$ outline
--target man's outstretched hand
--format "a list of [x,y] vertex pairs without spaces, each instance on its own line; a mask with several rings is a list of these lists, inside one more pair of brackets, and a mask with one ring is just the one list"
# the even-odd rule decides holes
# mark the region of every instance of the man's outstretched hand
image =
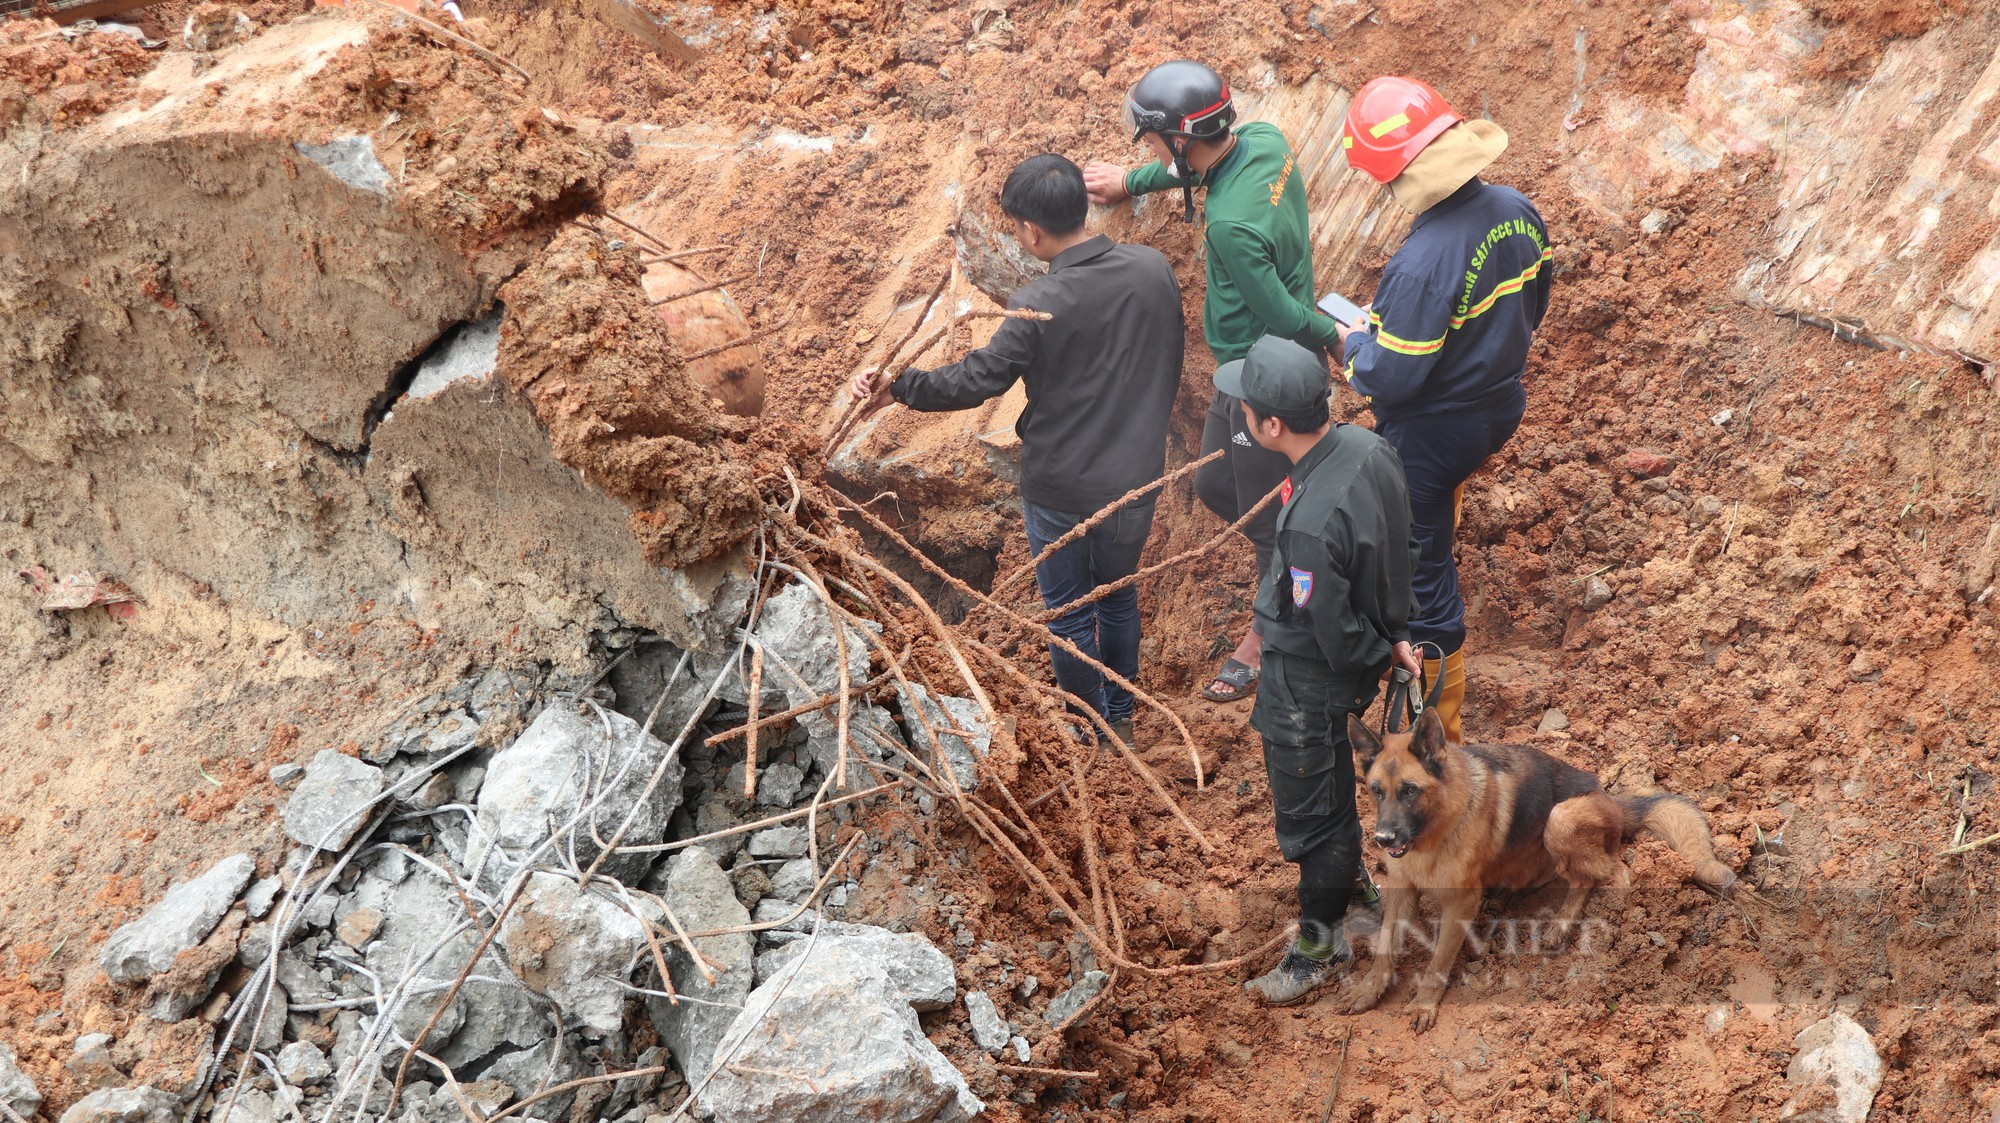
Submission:
[[1082,170],[1088,199],[1092,204],[1107,205],[1121,202],[1131,197],[1125,186],[1126,168],[1100,161],[1092,161]]
[[854,400],[862,403],[861,412],[857,420],[864,420],[892,403],[893,399],[889,391],[889,380],[880,368],[870,367],[859,371],[850,382],[849,390]]

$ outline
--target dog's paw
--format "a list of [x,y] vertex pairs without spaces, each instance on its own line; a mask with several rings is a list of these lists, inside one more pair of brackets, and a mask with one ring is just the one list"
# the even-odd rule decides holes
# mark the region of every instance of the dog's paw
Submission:
[[1336,1000],[1339,1010],[1348,1013],[1360,1013],[1375,1008],[1386,989],[1386,982],[1378,982],[1371,977],[1363,977],[1351,981],[1343,987]]
[[1411,1025],[1414,1033],[1423,1034],[1435,1024],[1440,1009],[1436,1002],[1427,1003],[1414,1001],[1411,1003],[1412,1013]]

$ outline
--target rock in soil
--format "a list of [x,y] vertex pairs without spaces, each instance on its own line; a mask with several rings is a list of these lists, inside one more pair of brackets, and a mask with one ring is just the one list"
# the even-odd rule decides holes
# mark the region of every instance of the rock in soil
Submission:
[[[885,760],[885,751],[877,739],[878,733],[897,745],[905,744],[905,739],[893,716],[886,710],[874,705],[860,704],[852,708],[849,717],[849,743],[852,756],[848,764],[845,790],[854,792],[877,782],[861,758],[877,762]],[[799,716],[799,725],[808,735],[808,751],[823,775],[834,775],[839,760],[838,713],[833,707]]]
[[806,858],[797,858],[785,861],[771,878],[769,891],[771,895],[795,904],[802,902],[817,882],[811,860]]
[[[714,982],[707,982],[678,943],[665,952],[675,992],[692,1000],[673,1005],[663,998],[648,997],[647,1012],[691,1085],[699,1085],[708,1075],[717,1045],[754,987],[753,937],[745,931],[696,939],[696,945],[715,972]],[[731,879],[707,851],[691,846],[675,855],[668,864],[660,895],[683,927],[692,932],[746,926],[751,917],[735,894]]]
[[1046,1020],[1052,1026],[1060,1025],[1104,989],[1109,977],[1105,972],[1093,970],[1086,973],[1083,979],[1051,1001],[1045,1013]]
[[69,1108],[61,1118],[60,1123],[173,1123],[178,1117],[178,1100],[173,1096],[156,1088],[141,1086],[132,1088],[99,1090],[84,1097]]
[[[126,1078],[112,1059],[108,1047],[112,1040],[111,1035],[103,1033],[92,1033],[77,1037],[71,1058],[64,1065],[71,1078],[80,1088],[90,1091],[122,1084]],[[7,1098],[4,1059],[12,1054],[7,1053],[4,1046],[0,1046],[0,1099]],[[22,1110],[17,1103],[16,1107],[24,1117],[33,1116],[32,1108]]]
[[1010,1026],[1000,1014],[990,996],[983,991],[972,991],[967,994],[965,1000],[971,1034],[976,1045],[989,1053],[997,1056],[1013,1036]]
[[1816,1123],[1864,1123],[1884,1079],[1884,1066],[1867,1031],[1845,1014],[1835,1013],[1801,1031],[1796,1040],[1798,1051],[1787,1070],[1787,1079],[1795,1091],[1780,1115]]
[[197,879],[173,886],[158,902],[137,919],[117,929],[106,942],[99,961],[113,982],[131,982],[172,968],[175,956],[202,943],[252,878],[256,864],[249,854],[237,854],[216,864]]
[[[32,1118],[40,1106],[42,1097],[35,1083],[17,1065],[17,1055],[11,1046],[0,1042],[0,1103],[5,1103],[23,1118]],[[97,1050],[101,1053],[103,1048],[100,1043]]]
[[923,756],[943,756],[962,791],[974,791],[978,783],[977,761],[991,750],[992,733],[985,725],[982,711],[973,700],[952,696],[932,696],[923,686],[912,684],[906,692],[900,685],[898,693],[912,743]]
[[[794,972],[784,972],[754,991],[717,1049],[734,1060],[716,1071],[699,1098],[703,1110],[732,1123],[843,1123],[858,1119],[896,1123],[966,1123],[984,1110],[959,1073],[925,1036],[901,989],[879,966],[858,958],[813,956]],[[813,1073],[810,1085],[790,1073]]]
[[882,971],[915,1010],[930,1011],[947,1008],[956,998],[956,973],[952,961],[919,933],[894,933],[880,927],[822,920],[817,940],[798,938],[773,952],[767,977],[777,977],[810,949],[807,971],[836,971],[870,965]]
[[619,1030],[627,991],[619,985],[638,958],[649,947],[643,922],[615,902],[584,892],[569,878],[547,873],[532,874],[515,907],[501,925],[499,941],[515,974],[533,990],[551,999],[565,1015],[600,1035]]
[[276,1060],[278,1071],[287,1083],[297,1087],[309,1086],[322,1080],[331,1075],[331,1068],[324,1053],[318,1046],[306,1041],[294,1041],[283,1048],[279,1053]]
[[[617,712],[586,716],[567,705],[550,704],[512,744],[494,756],[479,794],[476,827],[464,864],[481,872],[482,884],[497,890],[518,868],[509,855],[525,857],[550,836],[551,823],[564,823],[576,813],[587,775],[602,774],[610,788],[587,822],[579,823],[574,833],[576,861],[588,866],[599,853],[591,837],[609,839],[632,814],[624,844],[659,843],[681,798],[684,769],[677,758],[669,763],[649,796],[648,783],[667,755],[667,745],[649,734],[641,737],[637,723]],[[650,853],[616,855],[605,862],[603,872],[631,884],[638,883],[652,862]]]
[[808,836],[804,827],[792,826],[778,826],[751,833],[748,849],[749,854],[756,858],[796,858],[806,856],[808,849]]
[[341,850],[369,817],[361,809],[380,793],[384,784],[381,769],[328,748],[315,755],[283,813],[287,835],[297,842],[327,850]]
[[[756,630],[765,653],[760,689],[768,701],[780,701],[779,708],[803,704],[839,690],[839,659],[832,622],[824,602],[812,588],[796,582],[766,600]],[[867,680],[871,648],[862,630],[849,625],[845,629],[849,682],[858,683]],[[739,704],[747,704],[750,664],[747,655],[725,680],[719,696]],[[698,660],[705,680],[714,670],[717,659]]]

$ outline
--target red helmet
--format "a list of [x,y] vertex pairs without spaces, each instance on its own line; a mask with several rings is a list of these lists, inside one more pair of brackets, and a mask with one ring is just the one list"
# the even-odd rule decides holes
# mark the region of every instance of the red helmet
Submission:
[[1443,96],[1422,80],[1386,75],[1367,82],[1353,97],[1343,127],[1343,147],[1350,165],[1383,184],[1392,182],[1429,143],[1461,119]]

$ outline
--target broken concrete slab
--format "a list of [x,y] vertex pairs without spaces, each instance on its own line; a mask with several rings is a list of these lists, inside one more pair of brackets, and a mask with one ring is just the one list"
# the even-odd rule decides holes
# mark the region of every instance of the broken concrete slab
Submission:
[[[478,796],[477,815],[465,862],[486,887],[497,888],[513,875],[520,862],[550,837],[552,823],[561,825],[580,813],[596,795],[587,794],[586,783],[602,775],[602,798],[573,834],[577,861],[587,865],[599,854],[592,836],[609,839],[631,817],[624,844],[659,843],[681,798],[684,768],[678,759],[668,760],[668,746],[656,737],[641,734],[637,723],[617,712],[585,716],[569,705],[550,705],[515,742],[493,757]],[[652,854],[616,855],[605,862],[604,871],[629,883],[638,883],[653,860]],[[646,793],[655,771],[661,771],[659,783]]]
[[[567,1038],[550,1038],[538,1046],[503,1054],[495,1059],[484,1071],[481,1082],[502,1081],[512,1089],[516,1098],[525,1099],[542,1091],[589,1074]],[[559,1120],[568,1118],[577,1094],[572,1091],[558,1094],[535,1104],[520,1113],[531,1119]]]
[[821,920],[817,940],[797,939],[774,951],[769,973],[779,974],[799,957],[810,954],[815,969],[833,971],[870,964],[884,973],[913,1009],[925,1012],[948,1008],[957,996],[955,967],[950,959],[919,933],[894,933],[876,926]]
[[[109,1046],[113,1039],[108,1033],[91,1033],[79,1036],[73,1046],[72,1056],[65,1063],[65,1069],[78,1087],[87,1092],[123,1084],[127,1078],[110,1056]],[[8,1099],[5,1064],[0,1062],[0,1099]],[[25,1117],[33,1117],[33,1107],[23,1108],[16,1102],[16,1110]],[[0,1060],[13,1055],[0,1046]]]
[[[717,1053],[731,1058],[699,1093],[701,1110],[736,1123],[841,1123],[858,1118],[889,1123],[966,1123],[985,1109],[953,1066],[925,1036],[901,989],[874,963],[843,958],[822,960],[815,955],[781,971],[754,991],[720,1043]],[[810,1083],[791,1073],[812,1073]]]
[[585,891],[567,877],[538,872],[530,877],[514,908],[501,925],[499,940],[512,971],[532,990],[551,999],[565,1015],[596,1035],[614,1033],[621,1027],[627,990],[620,985],[637,959],[649,947],[643,922],[620,905]]
[[[650,1017],[691,1085],[700,1085],[712,1067],[715,1048],[744,1005],[754,985],[753,938],[747,931],[698,938],[695,945],[716,971],[713,983],[703,977],[679,943],[665,949],[674,991],[685,999],[677,1005],[662,998],[648,997],[646,1004]],[[705,849],[692,847],[679,851],[667,865],[660,895],[685,930],[697,931],[744,927],[751,918],[735,894],[729,876]]]
[[113,982],[132,982],[171,969],[177,954],[197,946],[210,934],[255,873],[255,861],[247,854],[237,854],[218,863],[196,879],[173,886],[161,899],[137,919],[117,929],[106,942],[99,961]]
[[[764,650],[766,681],[775,677],[792,705],[800,705],[839,690],[839,653],[831,614],[822,596],[803,583],[793,583],[766,600],[755,630]],[[849,683],[866,681],[872,648],[865,632],[849,623],[844,628]],[[871,630],[879,631],[879,626],[870,621]]]
[[[367,968],[388,979],[414,972],[420,983],[449,984],[461,970],[479,941],[479,933],[471,928],[456,892],[433,875],[427,873],[405,879],[391,894],[382,928],[365,953]],[[444,1043],[433,1052],[456,1070],[496,1053],[539,1045],[550,1032],[546,1015],[526,989],[509,980],[509,968],[495,951],[489,948],[473,975],[444,1011],[432,1032],[433,1041]],[[442,986],[413,993],[397,1010],[394,1028],[405,1040],[413,1038],[446,998]]]
[[173,1123],[178,1117],[179,1102],[173,1095],[152,1087],[140,1086],[120,1089],[104,1089],[91,1093],[75,1103],[62,1115],[60,1123]]
[[814,887],[817,880],[812,862],[806,858],[797,858],[785,861],[772,877],[770,895],[795,904],[801,902]]
[[[852,706],[849,716],[849,758],[847,772],[847,792],[874,785],[876,779],[862,761],[883,762],[889,754],[881,744],[877,734],[897,745],[907,744],[901,729],[887,709],[863,703]],[[824,775],[833,775],[839,762],[838,717],[836,710],[831,707],[800,716],[799,724],[808,734],[808,750],[814,762]]]
[[341,850],[367,820],[365,806],[383,790],[383,770],[328,748],[315,755],[283,813],[287,836],[303,844],[327,850]]

